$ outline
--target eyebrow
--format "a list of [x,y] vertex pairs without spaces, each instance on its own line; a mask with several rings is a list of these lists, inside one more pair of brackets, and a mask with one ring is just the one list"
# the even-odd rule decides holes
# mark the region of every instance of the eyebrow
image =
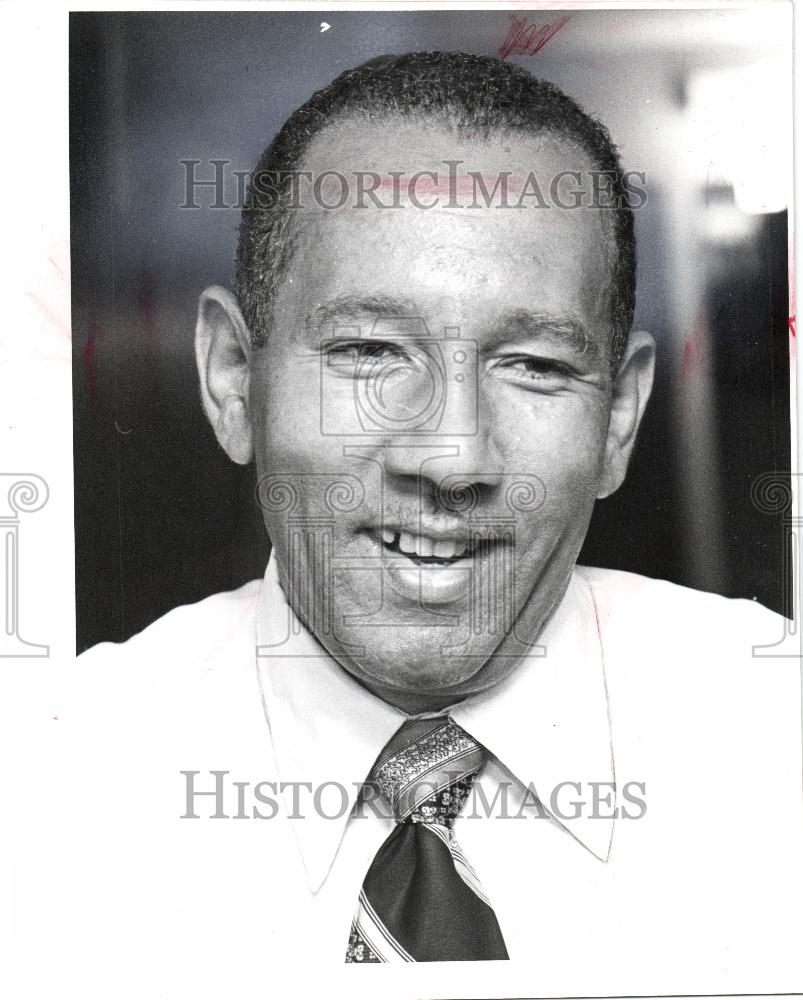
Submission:
[[494,326],[491,335],[493,340],[497,342],[517,338],[532,340],[547,339],[559,340],[575,354],[593,361],[598,360],[601,352],[600,347],[590,335],[585,325],[575,317],[570,315],[559,315],[522,309],[516,309],[505,313]]
[[307,330],[321,332],[336,321],[368,315],[380,319],[421,319],[420,311],[412,301],[402,296],[372,295],[368,296],[350,295],[342,295],[320,306],[306,316],[305,323]]
[[[515,338],[528,340],[551,339],[560,341],[576,355],[592,361],[600,360],[601,349],[581,321],[572,315],[561,315],[519,308],[504,313],[491,327],[489,342],[496,345]],[[374,295],[364,296],[348,294],[337,297],[313,310],[305,319],[307,330],[321,332],[336,321],[352,319],[367,315],[380,319],[419,319],[426,326],[419,309],[412,301],[403,296]]]

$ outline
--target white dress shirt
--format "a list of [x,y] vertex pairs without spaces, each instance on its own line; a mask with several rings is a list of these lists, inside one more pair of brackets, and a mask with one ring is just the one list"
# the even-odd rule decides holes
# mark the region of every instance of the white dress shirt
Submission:
[[27,780],[12,782],[17,830],[18,997],[66,996],[132,998],[297,996],[436,997],[547,997],[800,991],[803,987],[801,892],[803,888],[799,662],[753,655],[781,638],[785,621],[750,601],[733,601],[624,573],[579,567],[532,655],[502,684],[448,709],[451,717],[486,747],[490,757],[454,830],[494,906],[511,961],[362,967],[343,963],[349,929],[363,877],[394,821],[355,802],[375,758],[406,717],[356,683],[298,622],[283,596],[272,561],[263,581],[175,610],[123,645],[98,645],[36,694],[21,700],[20,738],[25,744]]

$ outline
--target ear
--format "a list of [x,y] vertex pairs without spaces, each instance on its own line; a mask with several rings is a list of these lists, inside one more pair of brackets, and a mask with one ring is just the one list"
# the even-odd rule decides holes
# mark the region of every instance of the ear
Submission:
[[605,451],[604,468],[597,499],[601,499],[615,492],[624,480],[640,423],[652,389],[656,349],[654,338],[648,332],[635,331],[630,334],[626,351],[613,385],[611,405],[611,412]]
[[195,351],[203,406],[219,443],[232,460],[240,464],[247,464],[253,458],[253,443],[249,407],[249,368],[251,353],[250,337],[236,298],[231,292],[221,286],[211,286],[200,295],[195,335]]

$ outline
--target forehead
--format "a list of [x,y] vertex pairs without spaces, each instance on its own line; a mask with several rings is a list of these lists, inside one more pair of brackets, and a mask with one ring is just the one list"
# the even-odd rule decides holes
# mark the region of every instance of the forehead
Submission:
[[[336,204],[343,187],[330,171],[344,176],[350,193],[342,208],[327,209],[311,196],[292,215],[293,250],[289,273],[293,280],[283,284],[278,298],[291,297],[294,310],[310,311],[336,296],[403,295],[426,315],[456,323],[491,321],[495,312],[519,308],[574,315],[591,331],[606,339],[609,332],[610,256],[603,211],[590,207],[562,207],[551,198],[554,191],[565,205],[572,204],[571,190],[590,185],[591,158],[561,137],[495,133],[478,140],[466,140],[455,130],[408,121],[373,123],[360,120],[340,124],[317,135],[302,165],[313,176],[307,190],[321,192],[327,205]],[[357,199],[359,174],[365,187],[376,187],[377,206],[369,195]],[[521,194],[533,176],[543,198]],[[419,204],[408,198],[412,178],[423,171],[413,188]],[[477,176],[488,194],[497,189],[488,206]],[[567,171],[580,172],[580,181],[568,175]]]

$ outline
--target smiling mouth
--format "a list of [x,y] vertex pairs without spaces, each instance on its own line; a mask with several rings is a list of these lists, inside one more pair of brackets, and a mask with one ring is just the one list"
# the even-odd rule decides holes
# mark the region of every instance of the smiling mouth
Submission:
[[482,538],[468,539],[440,538],[383,528],[381,534],[382,547],[390,553],[404,556],[411,561],[421,566],[440,566],[447,567],[483,554],[495,543],[491,540]]

